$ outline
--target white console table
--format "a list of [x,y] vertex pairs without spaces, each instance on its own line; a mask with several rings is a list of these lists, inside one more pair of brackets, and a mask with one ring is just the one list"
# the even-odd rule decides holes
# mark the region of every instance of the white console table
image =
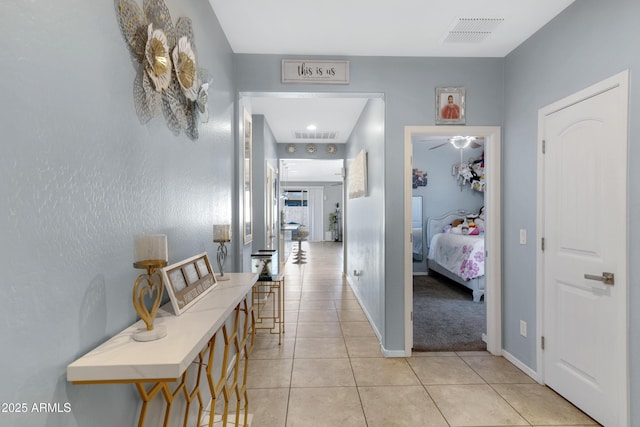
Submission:
[[[192,405],[198,405],[197,414],[198,420],[202,418],[203,406],[202,387],[207,387],[212,399],[209,426],[213,426],[216,401],[220,395],[224,396],[223,426],[227,426],[230,398],[236,396],[235,426],[247,426],[248,402],[246,387],[246,375],[249,353],[251,349],[255,332],[255,318],[251,301],[251,291],[259,277],[253,273],[229,273],[230,280],[218,282],[217,286],[192,307],[179,316],[175,316],[170,302],[159,309],[154,325],[167,327],[167,336],[156,341],[144,342],[133,341],[132,335],[138,330],[145,328],[144,322],[139,321],[67,366],[67,380],[75,384],[128,383],[134,384],[142,400],[142,405],[139,417],[139,427],[144,426],[149,405],[157,395],[161,395],[165,404],[160,406],[164,412],[164,427],[176,425],[170,421],[172,404],[177,396],[184,400],[179,406],[183,411],[182,418],[186,427]],[[224,351],[215,351],[216,337],[224,341]],[[201,373],[206,374],[206,384],[201,384]],[[244,408],[244,420],[240,420],[240,408]],[[214,357],[222,357],[222,363],[218,359],[214,370]],[[230,327],[226,321],[234,316],[234,321]],[[197,373],[188,376],[189,366]]]

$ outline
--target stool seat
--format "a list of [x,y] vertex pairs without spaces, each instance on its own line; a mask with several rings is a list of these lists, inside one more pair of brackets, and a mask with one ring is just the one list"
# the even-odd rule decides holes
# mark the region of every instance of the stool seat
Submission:
[[309,229],[304,226],[300,226],[297,231],[296,235],[293,240],[298,241],[298,246],[295,259],[294,264],[306,264],[305,257],[305,253],[302,249],[302,242],[307,240],[309,235]]

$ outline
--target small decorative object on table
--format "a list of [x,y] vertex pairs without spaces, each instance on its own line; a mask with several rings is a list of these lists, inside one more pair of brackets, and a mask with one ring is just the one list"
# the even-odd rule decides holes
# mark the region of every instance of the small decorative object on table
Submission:
[[217,280],[221,281],[228,280],[229,276],[224,276],[224,265],[226,261],[227,255],[227,248],[224,244],[231,241],[231,224],[217,224],[213,226],[213,230],[214,236],[213,241],[219,243],[219,246],[217,250],[217,262],[220,272],[219,277],[218,275]]
[[[153,327],[154,320],[162,299],[163,291],[163,284],[159,269],[167,265],[168,256],[167,245],[167,236],[162,234],[142,236],[135,241],[135,252],[136,260],[133,264],[134,268],[146,269],[146,274],[139,275],[134,284],[133,293],[133,304],[137,313],[146,325],[146,329],[140,330],[133,335],[133,339],[137,341],[153,341],[164,337],[168,334],[165,326]],[[152,298],[151,309],[147,308],[144,300],[147,296]]]
[[259,273],[259,280],[271,280],[271,278],[278,275],[278,261],[277,250],[269,249],[261,249],[251,255],[252,261],[252,273]]

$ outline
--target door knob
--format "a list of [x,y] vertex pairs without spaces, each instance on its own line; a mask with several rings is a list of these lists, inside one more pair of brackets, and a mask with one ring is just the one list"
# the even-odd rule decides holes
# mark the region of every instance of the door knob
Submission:
[[584,274],[584,278],[586,279],[600,281],[608,285],[614,285],[614,274],[612,273],[607,272],[603,272],[601,276],[586,274]]

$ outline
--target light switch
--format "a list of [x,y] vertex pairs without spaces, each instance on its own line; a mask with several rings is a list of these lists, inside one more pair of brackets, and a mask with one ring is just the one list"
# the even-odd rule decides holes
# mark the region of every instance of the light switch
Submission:
[[525,245],[527,240],[527,236],[526,229],[520,229],[519,236],[519,241],[521,245]]

